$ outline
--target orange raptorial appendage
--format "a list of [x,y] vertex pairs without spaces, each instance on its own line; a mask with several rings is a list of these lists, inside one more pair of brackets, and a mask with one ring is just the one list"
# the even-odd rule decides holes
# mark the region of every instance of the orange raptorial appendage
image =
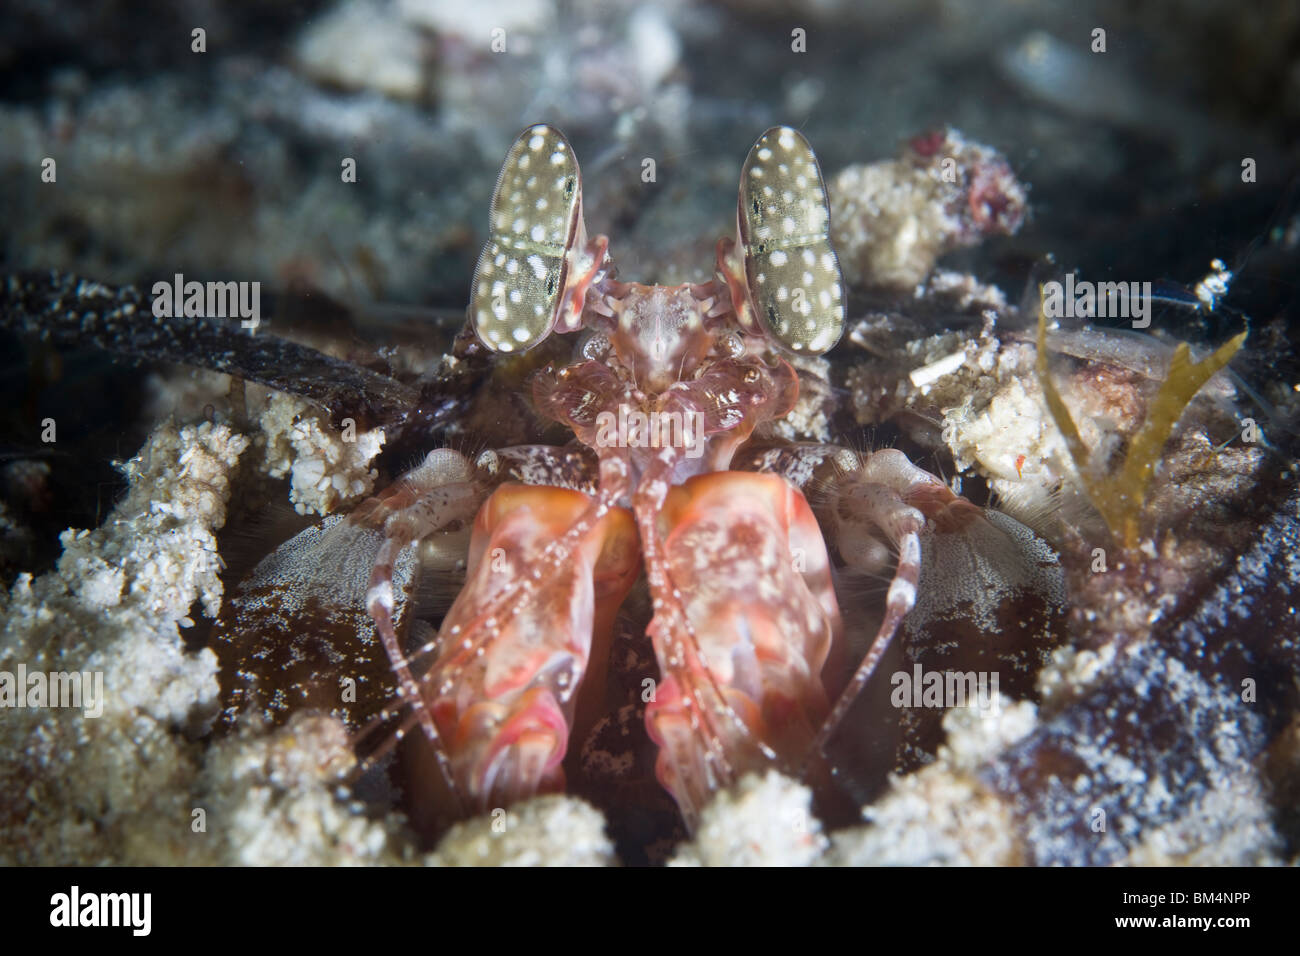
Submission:
[[[473,526],[467,583],[441,625],[439,657],[421,682],[425,703],[431,708],[459,790],[481,811],[542,792],[562,788],[564,779],[561,767],[573,723],[579,686],[592,663],[593,633],[606,629],[640,568],[638,538],[630,513],[618,508],[593,523],[564,562],[539,579],[532,574],[545,548],[575,525],[591,503],[587,496],[574,490],[509,484],[498,489],[481,508]],[[498,620],[485,616],[485,608],[512,587],[521,595]]]
[[674,628],[672,619],[658,613],[650,629],[663,678],[646,713],[648,731],[661,749],[656,772],[690,821],[712,792],[745,772],[774,764],[795,769],[803,760],[830,706],[823,671],[841,639],[842,626],[831,583],[829,559],[816,521],[802,493],[775,475],[726,472],[697,476],[669,490],[658,524],[671,581],[685,614],[685,624]]

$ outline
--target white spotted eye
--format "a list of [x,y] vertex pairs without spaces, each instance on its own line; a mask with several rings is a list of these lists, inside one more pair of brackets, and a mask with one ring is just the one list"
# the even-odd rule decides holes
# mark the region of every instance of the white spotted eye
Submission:
[[788,127],[774,127],[762,135],[752,148],[742,170],[739,194],[739,245],[744,255],[747,285],[755,312],[767,332],[793,351],[818,355],[830,349],[839,340],[844,324],[845,292],[839,264],[829,237],[829,208],[824,183],[812,148],[800,133]]
[[549,125],[536,125],[522,132],[510,148],[500,173],[491,204],[489,237],[475,270],[469,305],[470,320],[480,340],[493,351],[525,351],[542,341],[554,326],[563,295],[567,269],[567,253],[576,240],[580,210],[581,176],[574,152],[561,132]]

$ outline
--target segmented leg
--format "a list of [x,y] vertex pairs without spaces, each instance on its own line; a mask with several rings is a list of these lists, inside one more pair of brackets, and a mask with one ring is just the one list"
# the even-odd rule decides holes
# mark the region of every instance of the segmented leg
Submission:
[[[457,797],[451,765],[440,743],[437,727],[426,709],[419,688],[393,626],[394,595],[393,568],[402,551],[419,540],[457,521],[468,521],[477,511],[486,489],[476,478],[472,464],[456,451],[441,449],[430,453],[422,463],[379,496],[365,501],[347,520],[382,527],[387,537],[377,553],[366,596],[366,609],[373,620],[398,680],[398,692],[434,747],[440,769]],[[393,740],[400,739],[408,724],[402,724]]]
[[816,739],[812,753],[820,753],[875,670],[908,611],[914,607],[921,567],[920,533],[925,526],[926,514],[919,506],[941,511],[958,498],[937,478],[912,464],[903,453],[889,448],[863,457],[847,451],[836,457],[839,473],[830,492],[837,544],[845,561],[875,571],[880,554],[872,546],[879,534],[898,556],[895,572],[886,595],[884,615],[876,635]]
[[[632,502],[640,535],[654,614],[648,630],[660,666],[665,705],[686,718],[685,735],[658,730],[651,706],[646,709],[647,730],[662,751],[656,774],[675,797],[689,828],[693,827],[705,795],[734,779],[726,741],[736,750],[738,741],[750,742],[747,726],[733,710],[713,676],[683,604],[683,594],[671,578],[670,567],[660,545],[658,518],[670,488],[668,480],[675,456],[670,452],[661,455],[652,471],[642,481]],[[695,746],[701,737],[704,747],[700,750]],[[728,735],[725,724],[729,723],[734,731]],[[661,689],[656,688],[656,702]]]

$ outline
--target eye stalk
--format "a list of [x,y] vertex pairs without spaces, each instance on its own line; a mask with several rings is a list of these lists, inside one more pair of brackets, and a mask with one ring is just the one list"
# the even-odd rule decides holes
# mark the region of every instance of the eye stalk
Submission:
[[751,149],[741,172],[738,208],[738,240],[734,248],[720,245],[719,262],[734,293],[745,292],[745,302],[738,303],[737,314],[745,327],[756,323],[777,341],[798,354],[822,354],[837,344],[844,327],[844,284],[837,257],[829,238],[830,218],[825,187],[815,155],[807,140],[791,127],[774,127],[762,135]]
[[588,269],[588,262],[575,263],[575,252],[586,250],[585,228],[582,219],[580,170],[573,150],[560,130],[542,123],[525,130],[513,143],[503,164],[492,199],[489,238],[478,261],[470,294],[469,317],[477,337],[490,349],[503,352],[524,351],[538,344],[559,324],[567,328],[571,321],[565,310],[574,304],[571,274]]

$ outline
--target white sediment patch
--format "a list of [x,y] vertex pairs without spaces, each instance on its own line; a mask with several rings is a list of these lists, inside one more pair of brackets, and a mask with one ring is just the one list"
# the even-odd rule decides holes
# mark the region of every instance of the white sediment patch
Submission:
[[176,729],[197,725],[217,710],[217,659],[209,649],[187,654],[179,632],[196,601],[206,614],[216,615],[222,594],[214,531],[224,523],[232,473],[249,441],[223,425],[179,428],[169,424],[156,429],[138,456],[121,465],[130,489],[101,527],[91,531],[71,529],[63,533],[64,552],[55,570],[36,578],[23,573],[8,593],[0,593],[0,668],[103,672],[102,718],[88,721],[72,707],[6,710],[0,724],[0,773],[11,801],[11,812],[0,817],[0,860],[6,863],[79,864],[142,862],[159,857],[136,853],[137,848],[169,845],[172,835],[188,829],[187,781],[194,771],[192,750]]
[[125,497],[97,530],[64,532],[65,551],[55,570],[38,578],[25,574],[0,599],[0,670],[75,668],[103,672],[103,716],[85,721],[77,709],[25,708],[6,711],[0,721],[0,771],[10,803],[0,818],[0,864],[93,865],[400,863],[400,823],[392,817],[374,821],[334,792],[354,760],[344,727],[332,718],[301,715],[269,735],[256,727],[205,750],[179,731],[200,731],[219,706],[218,665],[212,650],[186,652],[180,634],[196,601],[208,616],[216,616],[223,596],[214,533],[225,521],[235,468],[249,441],[223,424],[180,428],[166,423],[155,430],[138,456],[121,466],[131,485]]
[[290,499],[300,514],[329,514],[372,493],[378,473],[369,466],[386,441],[383,428],[360,432],[354,425],[341,431],[333,427],[318,408],[305,400],[283,393],[270,392],[259,420],[265,445],[264,469],[273,478],[291,477]]
[[313,18],[298,37],[293,49],[294,60],[305,73],[314,79],[352,90],[370,90],[401,99],[417,99],[425,90],[429,81],[424,62],[424,40],[411,23],[395,15],[394,5],[378,0],[347,0]]
[[577,798],[549,794],[457,824],[443,837],[435,852],[425,860],[431,866],[605,866],[618,865],[613,845],[604,831],[604,819],[599,811]]
[[1031,731],[1037,723],[1033,704],[1002,702],[995,719],[982,719],[970,708],[957,708],[945,715],[946,744],[940,748],[937,761],[907,776],[894,779],[884,797],[862,811],[870,825],[839,831],[833,835],[833,847],[825,862],[834,865],[1003,865],[1018,862],[1018,838],[1009,807],[980,784],[972,773],[976,767]]
[[369,819],[361,805],[336,796],[343,778],[356,763],[343,722],[323,715],[300,713],[269,735],[251,725],[236,738],[219,741],[209,750],[198,783],[195,805],[205,810],[209,831],[190,840],[223,864],[266,866],[316,866],[404,863],[401,820],[392,815],[376,820]]
[[817,862],[829,845],[820,822],[811,812],[811,791],[804,785],[775,771],[770,771],[764,775],[750,774],[742,778],[733,789],[720,792],[702,812],[694,840],[680,848],[670,864],[677,866],[806,866]]

